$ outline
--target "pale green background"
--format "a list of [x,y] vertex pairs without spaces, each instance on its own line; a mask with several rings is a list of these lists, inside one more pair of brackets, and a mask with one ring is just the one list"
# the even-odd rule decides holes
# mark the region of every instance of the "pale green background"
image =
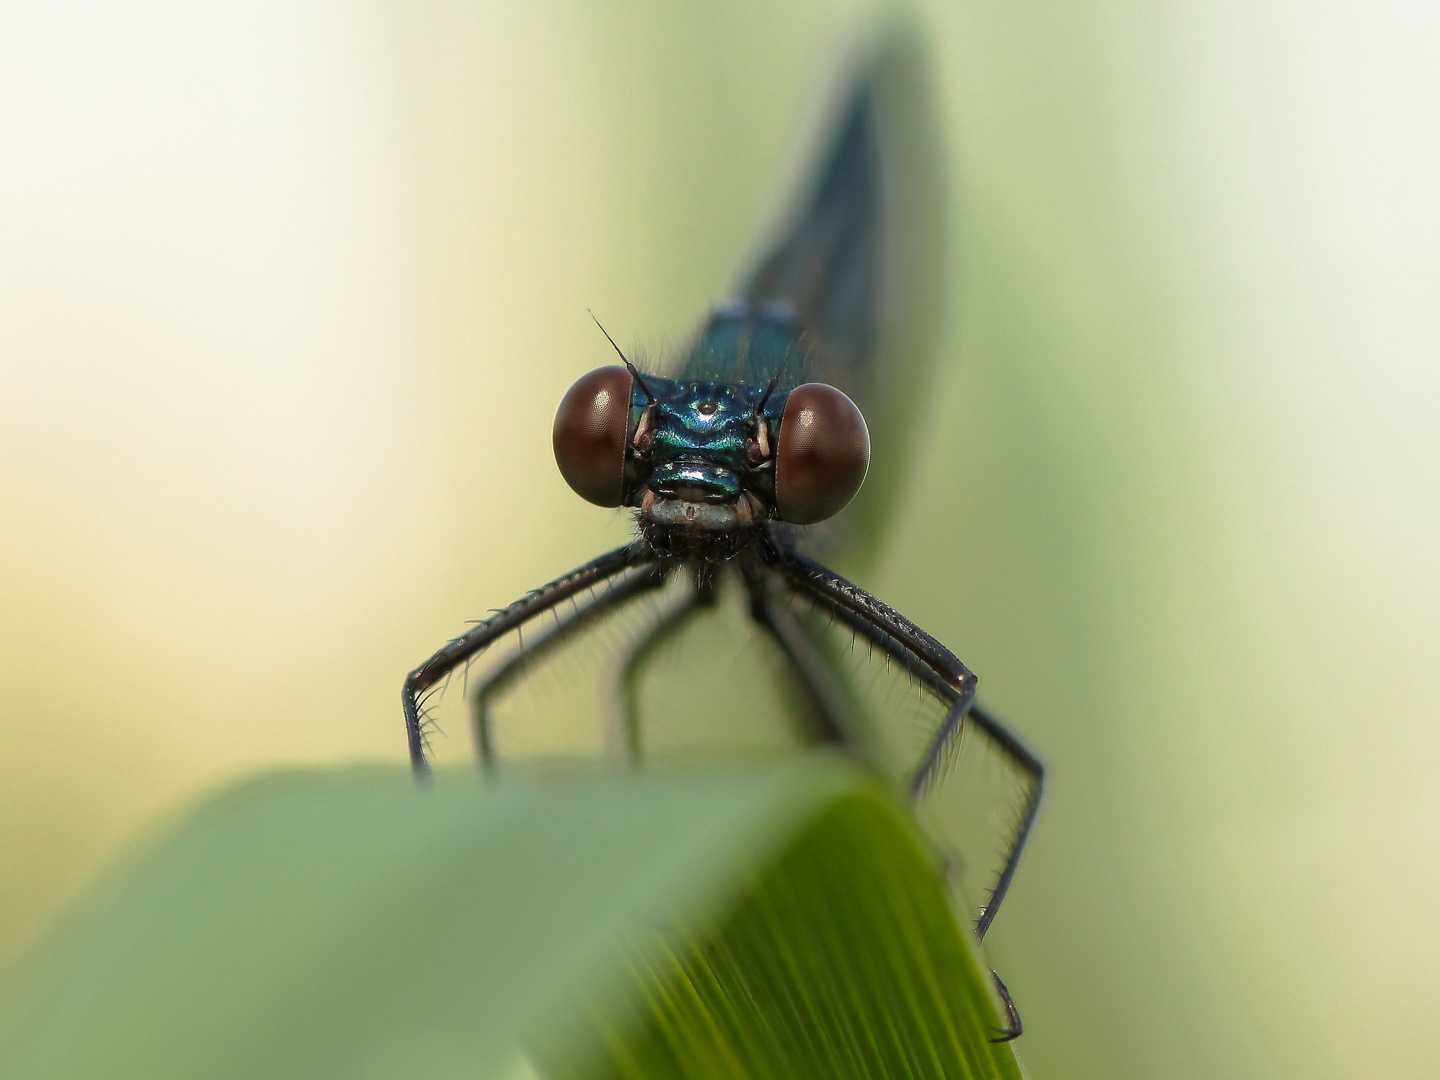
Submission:
[[[1440,8],[1413,3],[1008,3],[923,9],[946,120],[955,228],[941,387],[923,406],[930,437],[874,589],[956,648],[1051,765],[1054,788],[991,946],[1031,1024],[1021,1048],[1034,1077],[1431,1077],[1440,1071],[1440,708],[1440,289]],[[872,10],[862,5],[165,3],[5,5],[0,57],[0,957],[11,957],[102,859],[150,818],[208,787],[269,763],[401,758],[400,675],[455,628],[624,536],[624,518],[580,504],[557,478],[547,445],[554,402],[578,372],[609,360],[584,312],[594,307],[631,339],[675,340],[726,282],[787,187],[835,75]]]

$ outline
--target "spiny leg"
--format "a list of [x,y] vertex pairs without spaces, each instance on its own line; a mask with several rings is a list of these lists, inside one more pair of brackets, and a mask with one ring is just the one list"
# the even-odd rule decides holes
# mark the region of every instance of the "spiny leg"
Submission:
[[529,663],[542,658],[603,617],[629,601],[663,586],[665,577],[651,568],[641,568],[618,580],[612,578],[610,588],[554,625],[538,638],[518,647],[500,664],[488,672],[471,694],[471,718],[477,756],[481,767],[488,772],[494,767],[494,755],[490,710],[491,701],[526,673]]
[[611,551],[531,592],[505,609],[478,623],[445,645],[407,676],[402,688],[402,702],[412,767],[418,781],[427,779],[430,771],[426,753],[425,711],[421,697],[445,679],[454,669],[480,652],[499,637],[570,597],[627,569],[654,563],[655,557],[647,545],[635,543]]
[[713,582],[693,588],[655,621],[629,646],[618,668],[615,691],[617,740],[622,747],[626,758],[632,764],[638,764],[641,759],[639,712],[640,685],[645,669],[662,646],[681,632],[687,623],[702,610],[714,606],[716,597]]
[[[1043,787],[1043,768],[1038,760],[1003,724],[977,702],[973,702],[965,720],[975,722],[1031,779],[1016,827],[1009,841],[1001,871],[988,893],[975,924],[976,939],[983,939],[1013,878],[1020,855],[1037,814]],[[910,784],[912,797],[922,795],[948,749],[947,744],[958,738],[965,722],[956,719],[956,711],[954,706],[933,738],[922,765]],[[1003,1007],[1005,1022],[991,1042],[1007,1042],[1019,1037],[1024,1031],[1023,1022],[1006,985],[993,967],[990,973]],[[902,663],[914,659],[896,648],[893,639],[873,626],[855,619],[852,613],[831,607],[837,618],[886,653]],[[943,699],[949,688],[929,667],[911,667],[910,671]]]
[[820,601],[838,620],[907,668],[910,674],[950,705],[949,712],[933,736],[908,785],[912,799],[919,799],[934,781],[952,745],[958,740],[966,723],[973,723],[1025,777],[1024,795],[1013,832],[1007,843],[1002,867],[979,912],[975,927],[977,938],[983,940],[1011,884],[1040,805],[1044,784],[1043,764],[1007,726],[986,707],[972,699],[967,713],[960,710],[964,702],[954,698],[954,689],[929,666],[917,662],[917,655],[904,648],[890,634],[845,608]]
[[909,784],[912,799],[922,792],[947,742],[959,731],[974,700],[977,678],[957,657],[930,635],[872,595],[803,556],[771,546],[769,554],[783,581],[793,590],[805,596],[904,665],[950,706],[945,718]]
[[[964,664],[931,636],[868,593],[809,559],[771,544],[766,554],[792,589],[809,598],[886,653],[908,666],[914,675],[951,706],[910,782],[910,795],[916,799],[932,781],[951,741],[957,738],[968,716],[1030,780],[1015,832],[1009,842],[1001,870],[975,925],[977,939],[983,940],[1009,888],[1038,810],[1043,790],[1043,767],[1036,756],[995,715],[974,706],[975,677]],[[1007,1025],[998,1031],[996,1041],[1008,1041],[1021,1035],[1024,1027],[1006,986],[992,968],[991,973],[1005,1009]]]
[[989,739],[1017,765],[1029,780],[1023,805],[1000,873],[981,911],[977,924],[977,937],[983,938],[1012,882],[1021,852],[1027,842],[1039,809],[1044,786],[1044,768],[1039,760],[1000,719],[977,702],[971,709],[970,720],[983,730]]
[[844,719],[846,708],[832,672],[813,642],[787,611],[767,594],[764,581],[757,576],[747,574],[746,585],[750,596],[752,617],[775,641],[801,685],[810,707],[810,737],[813,742],[848,747],[853,741],[847,731]]
[[877,647],[909,667],[913,675],[950,705],[949,712],[931,741],[909,784],[912,797],[919,796],[933,779],[950,743],[957,737],[966,718],[975,724],[1029,780],[1027,794],[999,876],[976,926],[977,937],[983,938],[1008,890],[1039,805],[1043,788],[1043,766],[1023,742],[989,711],[974,705],[975,677],[952,653],[928,634],[871,595],[808,559],[793,553],[774,551],[775,564],[789,585],[816,602]]

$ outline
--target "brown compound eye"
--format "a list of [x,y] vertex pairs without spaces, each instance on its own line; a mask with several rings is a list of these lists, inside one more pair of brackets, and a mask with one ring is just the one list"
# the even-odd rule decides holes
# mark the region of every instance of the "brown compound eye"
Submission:
[[614,507],[622,503],[626,441],[629,424],[632,387],[632,377],[626,367],[608,366],[590,372],[582,377],[567,391],[558,408],[553,431],[553,443],[556,460],[563,477],[575,492],[588,501],[601,506]]
[[870,449],[868,430],[858,407],[842,392],[823,383],[806,383],[791,391],[782,417],[776,454],[776,512],[782,520],[795,524],[809,524],[829,518],[841,510],[858,493],[867,471]]

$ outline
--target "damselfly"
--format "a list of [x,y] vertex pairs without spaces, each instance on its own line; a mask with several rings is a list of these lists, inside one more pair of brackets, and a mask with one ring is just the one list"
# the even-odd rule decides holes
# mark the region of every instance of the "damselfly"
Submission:
[[[620,658],[621,741],[625,756],[638,764],[646,754],[636,687],[660,642],[679,632],[693,614],[714,608],[721,588],[740,588],[749,617],[778,652],[797,687],[804,739],[878,759],[876,727],[858,719],[857,696],[847,682],[853,651],[834,646],[836,628],[907,676],[939,709],[918,753],[893,772],[917,804],[930,798],[967,733],[987,744],[1015,778],[995,880],[978,912],[974,932],[983,939],[1007,893],[1038,808],[1043,780],[1040,762],[996,716],[976,702],[976,677],[950,650],[889,606],[814,560],[877,525],[881,498],[864,496],[848,509],[870,467],[871,431],[861,410],[880,420],[876,441],[892,457],[883,473],[893,491],[906,432],[926,391],[893,360],[897,316],[928,268],[905,264],[906,213],[912,240],[928,227],[905,202],[918,188],[906,153],[927,137],[910,57],[900,54],[871,61],[856,80],[797,214],[733,299],[715,306],[688,347],[669,364],[643,372],[609,339],[621,362],[581,376],[561,401],[552,436],[559,470],[576,493],[599,506],[634,508],[637,538],[544,585],[446,644],[404,680],[403,704],[411,761],[418,776],[428,775],[428,695],[495,641],[549,612],[548,627],[484,674],[471,698],[477,754],[486,767],[497,757],[490,703],[537,659],[678,580],[681,599],[656,617]],[[1002,1039],[1019,1035],[1019,1019],[997,977],[1009,1018]]]

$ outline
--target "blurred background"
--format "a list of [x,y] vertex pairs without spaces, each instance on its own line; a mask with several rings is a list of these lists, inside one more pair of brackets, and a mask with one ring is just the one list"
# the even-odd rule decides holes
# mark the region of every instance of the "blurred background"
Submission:
[[[1433,1077],[1440,1068],[1440,707],[1440,8],[1419,2],[964,2],[908,6],[932,51],[953,207],[940,387],[917,407],[925,450],[871,587],[967,659],[987,695],[1044,754],[1054,781],[1032,847],[988,944],[1026,1015],[1021,1055],[1039,1077]],[[885,9],[867,4],[249,3],[6,4],[0,66],[0,966],[11,960],[121,843],[210,787],[274,764],[404,759],[397,693],[403,673],[462,625],[626,536],[625,517],[580,503],[558,478],[548,443],[554,405],[576,375],[611,359],[585,313],[594,307],[624,340],[676,341],[728,283],[793,181],[845,58]]]

